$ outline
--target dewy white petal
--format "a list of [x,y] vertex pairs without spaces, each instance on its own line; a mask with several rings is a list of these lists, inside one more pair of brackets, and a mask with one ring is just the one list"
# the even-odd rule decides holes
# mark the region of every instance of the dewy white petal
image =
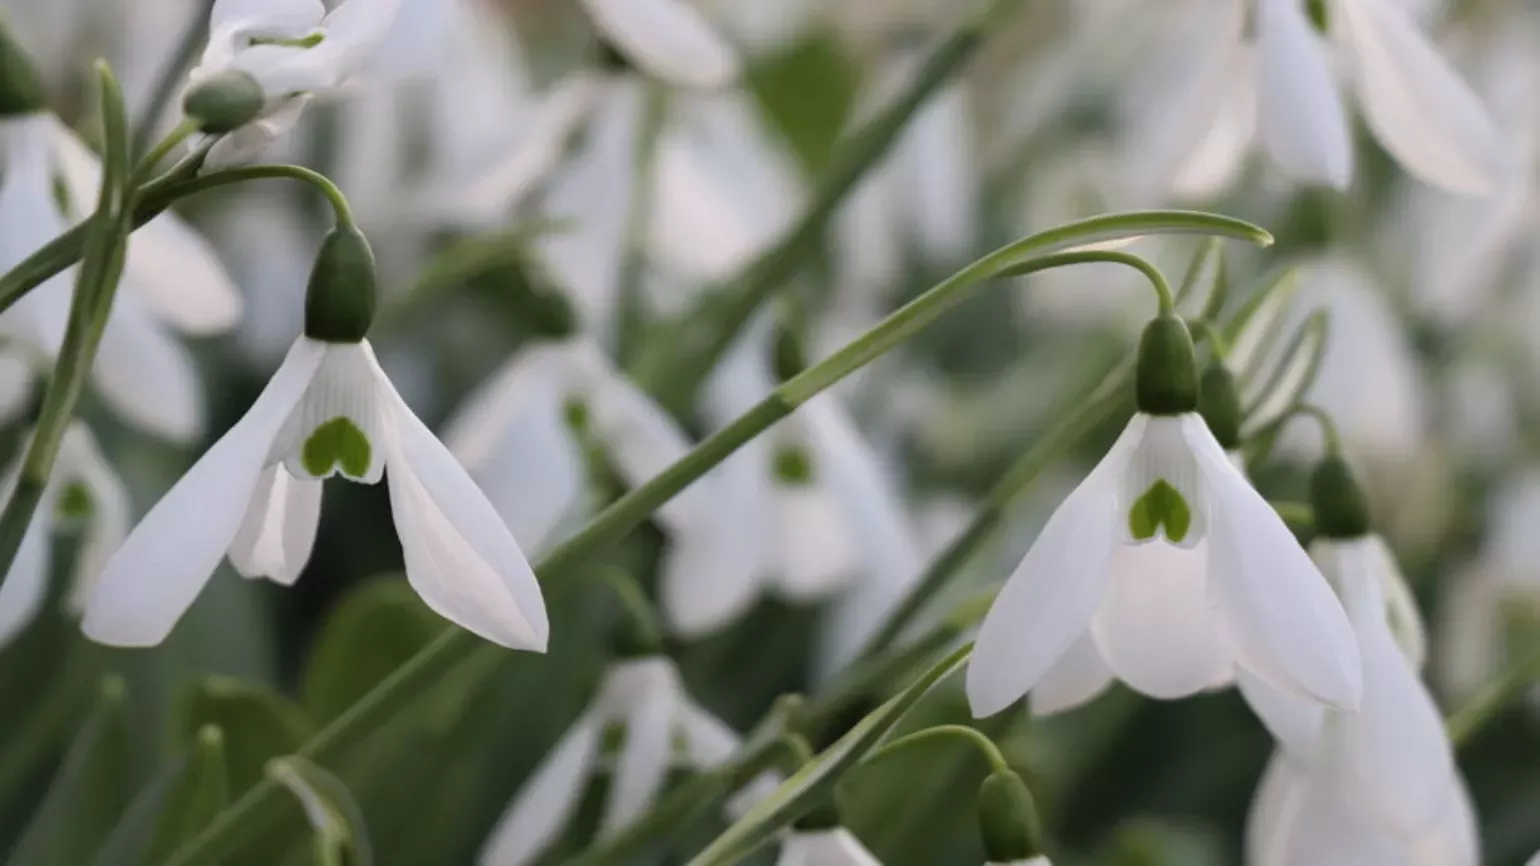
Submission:
[[739,74],[739,61],[734,51],[711,27],[704,17],[685,0],[583,0],[583,5],[600,31],[642,69],[670,83],[689,87],[716,88],[729,84]]
[[92,375],[104,401],[119,415],[140,429],[174,442],[188,442],[200,435],[203,425],[204,401],[195,363],[187,349],[155,321],[132,295],[119,295],[104,330]]
[[544,651],[548,637],[548,622],[541,591],[527,559],[491,504],[451,454],[405,404],[376,367],[390,426],[385,436],[388,483],[393,518],[402,545],[408,580],[428,605],[443,616],[489,640],[511,648]]
[[1209,597],[1223,617],[1239,663],[1275,687],[1351,711],[1357,705],[1362,688],[1361,666],[1352,628],[1327,583],[1276,513],[1229,461],[1201,418],[1190,414],[1184,427],[1209,489],[1211,507],[1208,543],[1210,548]]
[[1159,541],[1143,544],[1118,546],[1112,556],[1108,583],[1090,629],[1104,661],[1119,678],[1137,691],[1161,699],[1182,698],[1229,682],[1234,658],[1206,596],[1207,551],[1203,543],[1188,550]]
[[597,759],[604,725],[604,720],[591,714],[580,719],[563,737],[530,776],[508,808],[501,816],[477,858],[477,866],[526,866],[535,862],[537,858],[561,833],[578,808],[584,787]]
[[1028,695],[1028,703],[1033,715],[1049,716],[1075,709],[1100,695],[1114,680],[1113,672],[1102,658],[1088,630],[1074,641],[1057,663],[1045,673]]
[[84,632],[90,639],[114,645],[149,646],[161,642],[207,581],[237,533],[270,450],[286,417],[300,400],[324,355],[323,345],[302,337],[296,342],[275,375],[246,415],[229,430],[147,514],[110,560],[85,602]]
[[265,577],[283,585],[292,585],[308,562],[319,524],[323,482],[312,479],[297,479],[280,463],[275,463],[263,472],[241,526],[228,552],[230,562],[242,576],[250,578]]
[[1334,30],[1350,62],[1361,108],[1376,137],[1399,162],[1422,181],[1459,193],[1484,194],[1493,191],[1503,171],[1505,161],[1502,137],[1484,105],[1420,31],[1402,3],[1395,0],[1342,0],[1331,4]]
[[[10,568],[0,586],[0,649],[9,644],[36,618],[47,597],[51,567],[53,490],[45,490],[44,501],[40,502],[25,531]],[[15,490],[20,468],[20,457],[7,471],[1,490],[7,502]]]
[[675,712],[680,695],[678,691],[670,689],[657,689],[648,693],[629,707],[624,719],[624,739],[612,778],[601,824],[606,829],[614,829],[631,823],[649,807],[664,786],[673,757]]
[[105,456],[84,422],[74,421],[67,429],[61,444],[56,469],[57,484],[79,483],[90,498],[89,525],[85,530],[75,567],[73,581],[66,599],[67,608],[77,615],[83,611],[84,600],[104,569],[108,560],[125,539],[130,528],[132,503],[127,488]]
[[1128,459],[1142,437],[1148,417],[1136,414],[1109,453],[1054,513],[993,604],[982,625],[966,675],[967,694],[974,714],[981,717],[1000,712],[1031,689],[1085,630],[1099,602],[1107,579],[1114,545],[1119,542],[1121,521],[1118,512],[1118,483]]
[[1303,6],[1294,0],[1257,0],[1255,24],[1258,36],[1259,126],[1263,144],[1270,157],[1286,174],[1306,182],[1321,183],[1340,189],[1347,187],[1352,173],[1351,137],[1341,97],[1330,71],[1330,60],[1326,48],[1306,16]]
[[811,831],[793,831],[783,842],[777,866],[881,866],[881,862],[875,858],[855,836],[841,826],[827,830]]

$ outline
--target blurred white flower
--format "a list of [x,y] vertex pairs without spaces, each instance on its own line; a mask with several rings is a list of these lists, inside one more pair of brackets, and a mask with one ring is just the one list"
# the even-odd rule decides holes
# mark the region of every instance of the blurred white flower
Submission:
[[[127,490],[83,421],[72,421],[61,440],[54,469],[0,591],[0,648],[9,643],[36,617],[48,596],[48,582],[53,570],[53,533],[78,522],[82,544],[74,559],[66,605],[76,612],[110,556],[127,534],[131,507]],[[7,472],[1,489],[7,501],[16,485],[23,451]]]
[[842,827],[834,827],[829,829],[815,830],[794,830],[783,839],[779,856],[776,862],[777,866],[881,866],[881,862],[848,830]]
[[532,569],[484,495],[436,437],[414,415],[379,368],[369,343],[324,343],[302,335],[248,413],[217,442],[150,511],[113,556],[86,600],[84,630],[91,639],[114,645],[145,646],[160,643],[197,596],[227,551],[239,573],[291,585],[309,559],[319,520],[323,479],[339,474],[354,482],[376,484],[388,469],[391,507],[410,583],[431,609],[483,638],[508,647],[544,651],[548,621]]
[[[602,833],[624,826],[645,812],[662,791],[671,769],[707,770],[730,758],[740,742],[734,731],[690,698],[672,661],[662,656],[643,656],[615,662],[605,673],[594,701],[533,772],[498,821],[477,859],[478,866],[523,866],[534,862],[560,835],[577,810],[589,781],[602,770],[609,770],[610,784],[599,828]],[[615,754],[608,754],[611,731],[620,734]]]
[[740,74],[740,64],[735,52],[711,27],[707,21],[688,0],[579,0],[604,38],[642,71],[676,86],[711,89],[728,86]]
[[1154,416],[1138,413],[1103,460],[1057,510],[997,598],[982,625],[967,675],[967,691],[976,716],[993,715],[1031,691],[1034,712],[1051,713],[1073,707],[1099,692],[1114,675],[1138,691],[1160,698],[1178,698],[1231,683],[1238,669],[1291,694],[1349,710],[1357,705],[1361,685],[1358,653],[1348,621],[1324,579],[1275,512],[1237,470],[1198,415]]

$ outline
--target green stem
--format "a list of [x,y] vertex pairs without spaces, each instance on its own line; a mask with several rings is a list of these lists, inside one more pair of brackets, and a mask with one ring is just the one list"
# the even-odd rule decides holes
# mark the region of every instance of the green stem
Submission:
[[1301,403],[1291,406],[1270,425],[1266,432],[1275,436],[1293,418],[1303,416],[1311,418],[1316,421],[1323,438],[1325,456],[1340,456],[1343,450],[1341,437],[1330,414],[1320,407],[1312,404]]
[[340,228],[354,228],[355,222],[350,206],[341,192],[332,181],[323,175],[310,169],[294,165],[256,165],[224,169],[183,181],[165,190],[163,196],[168,199],[166,207],[173,201],[212,189],[232,184],[253,180],[283,178],[296,180],[309,184],[325,195],[334,212],[335,219]]
[[623,369],[634,359],[643,341],[648,319],[644,295],[645,255],[649,218],[653,208],[657,155],[668,107],[668,89],[653,81],[647,85],[641,126],[633,156],[633,188],[625,224],[625,245],[621,262],[616,314],[616,356]]
[[1507,670],[1495,681],[1491,683],[1459,709],[1447,718],[1447,728],[1452,743],[1457,748],[1466,745],[1491,721],[1500,715],[1504,709],[1527,692],[1540,678],[1540,652],[1537,652]]
[[700,383],[759,308],[800,269],[807,250],[817,242],[840,204],[888,150],[922,104],[969,62],[985,39],[1007,22],[1021,4],[1021,0],[994,0],[984,12],[961,26],[929,56],[905,89],[887,108],[867,123],[838,150],[814,197],[800,218],[773,247],[751,264],[730,286],[708,293],[697,307],[681,318],[670,338],[653,342],[635,367],[639,383],[673,411],[687,409]]
[[896,739],[871,753],[862,761],[863,765],[874,764],[910,747],[938,737],[951,737],[963,740],[978,749],[989,764],[992,772],[1008,772],[1011,768],[996,744],[980,731],[964,725],[948,724],[924,729]]
[[185,118],[144,156],[135,172],[130,186],[137,189],[148,180],[155,167],[197,130],[197,124]]

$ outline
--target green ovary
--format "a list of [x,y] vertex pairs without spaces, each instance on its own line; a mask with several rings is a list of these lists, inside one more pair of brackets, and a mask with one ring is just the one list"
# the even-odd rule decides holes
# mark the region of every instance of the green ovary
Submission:
[[317,427],[302,446],[301,461],[306,471],[316,477],[324,477],[337,465],[346,476],[358,478],[364,476],[369,468],[371,457],[371,447],[367,437],[349,418],[339,416]]
[[1163,526],[1165,536],[1168,540],[1179,543],[1186,537],[1191,527],[1191,511],[1181,493],[1163,479],[1159,479],[1141,496],[1134,502],[1129,514],[1129,527],[1135,540],[1150,540]]

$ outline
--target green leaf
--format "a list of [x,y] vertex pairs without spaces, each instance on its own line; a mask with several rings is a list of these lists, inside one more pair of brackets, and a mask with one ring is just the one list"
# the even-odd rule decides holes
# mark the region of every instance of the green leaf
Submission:
[[109,677],[101,682],[95,707],[74,740],[61,767],[7,862],[11,866],[78,866],[91,861],[128,805],[134,786],[128,769],[132,750],[124,721],[126,690],[121,678]]
[[187,753],[180,755],[160,772],[135,800],[91,866],[154,866],[165,861],[178,846],[207,826],[228,801],[223,735],[219,728],[209,726],[201,730],[197,741]]
[[868,715],[769,795],[689,862],[686,866],[726,866],[751,853],[771,838],[779,830],[826,799],[841,776],[878,743],[895,723],[933,686],[965,661],[973,648],[970,643],[947,656],[905,689]]
[[304,707],[318,724],[329,723],[449,627],[447,622],[430,611],[403,578],[390,577],[373,579],[348,594],[331,615],[312,649],[301,691]]
[[233,678],[216,676],[206,679],[187,694],[180,706],[175,730],[182,741],[193,740],[205,727],[214,726],[223,731],[229,791],[233,795],[238,795],[261,780],[268,760],[297,751],[314,730],[313,724],[298,706],[263,685]]
[[314,832],[314,853],[317,866],[371,866],[372,857],[362,813],[346,786],[333,774],[309,760],[296,756],[271,761],[266,770],[268,776],[291,792],[299,802]]
[[1186,537],[1191,525],[1191,512],[1181,493],[1163,479],[1157,479],[1146,492],[1135,501],[1129,512],[1129,527],[1134,538],[1138,540],[1152,539],[1163,526],[1165,537],[1176,544]]

